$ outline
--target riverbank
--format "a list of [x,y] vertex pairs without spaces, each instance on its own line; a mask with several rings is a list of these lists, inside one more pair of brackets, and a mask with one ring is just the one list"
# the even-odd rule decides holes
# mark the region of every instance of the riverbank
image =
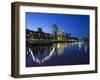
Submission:
[[26,43],[28,45],[51,45],[55,42],[48,40],[27,40]]
[[66,43],[77,42],[79,41],[74,41],[62,40],[26,40],[26,45],[51,45],[55,43]]

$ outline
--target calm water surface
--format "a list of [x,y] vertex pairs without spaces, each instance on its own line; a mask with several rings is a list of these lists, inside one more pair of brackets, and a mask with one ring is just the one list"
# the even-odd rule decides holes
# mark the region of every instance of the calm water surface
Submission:
[[71,43],[57,43],[52,45],[36,46],[33,45],[32,47],[27,47],[26,50],[26,67],[30,67],[41,66],[49,66],[64,65],[76,65],[85,64],[89,64],[89,43],[83,42],[75,42]]

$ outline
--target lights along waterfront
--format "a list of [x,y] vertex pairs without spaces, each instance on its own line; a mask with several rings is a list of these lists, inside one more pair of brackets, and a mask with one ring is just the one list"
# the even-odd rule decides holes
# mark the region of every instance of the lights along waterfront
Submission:
[[26,30],[27,31],[26,38],[26,67],[44,66],[48,66],[63,65],[76,65],[85,64],[89,64],[89,37],[87,33],[83,38],[79,38],[71,37],[71,36],[67,34],[68,35],[64,35],[64,32],[59,32],[59,29],[57,33],[53,27],[54,32],[53,33],[55,34],[44,33],[42,30],[42,28],[38,28],[38,31],[34,31]]
[[52,34],[48,33],[44,33],[42,30],[42,28],[38,28],[38,30],[36,31],[34,31],[26,29],[26,67],[44,66],[48,66],[63,65],[76,65],[85,64],[89,64],[89,35],[87,34],[82,37],[79,38],[73,37],[71,35],[60,30],[59,29],[55,23],[53,26],[53,31],[52,29],[53,33]]
[[88,42],[73,42],[71,43],[57,43],[50,45],[46,45],[42,46],[44,45],[39,46],[27,47],[26,50],[26,67],[30,67],[41,66],[48,66],[63,65],[78,65],[85,64],[89,64],[89,46]]
[[44,13],[40,13],[26,12],[26,67],[44,66],[48,66],[65,65],[76,65],[89,64],[89,15],[83,15],[65,14],[58,14]]

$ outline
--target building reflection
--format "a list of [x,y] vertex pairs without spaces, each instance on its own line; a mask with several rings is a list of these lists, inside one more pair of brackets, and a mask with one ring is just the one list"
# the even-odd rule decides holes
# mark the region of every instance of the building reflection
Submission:
[[84,46],[84,50],[86,53],[88,49],[88,45],[87,44],[89,43],[85,42],[75,42],[75,45],[78,45],[78,48],[80,52],[83,46]]
[[85,46],[85,52],[87,52],[88,48],[89,47]]
[[64,52],[65,48],[69,47],[68,46],[68,44],[66,43],[59,43],[55,44],[57,45],[56,49],[57,48],[58,55],[62,55]]
[[82,42],[78,42],[79,46],[78,45],[79,48],[79,52],[81,50],[83,42],[82,44]]
[[64,53],[64,49],[69,46],[67,45],[69,44],[63,43],[56,43],[58,44],[48,45],[42,46],[38,46],[28,47],[26,50],[26,57],[30,57],[31,56],[34,62],[39,63],[37,64],[41,64],[48,60],[53,56],[57,55],[58,56],[62,55]]
[[61,55],[63,53],[64,49],[64,45],[60,43],[57,44],[57,49],[58,55]]
[[74,43],[56,43],[52,45],[47,45],[39,46],[27,47],[26,52],[26,57],[31,57],[35,63],[42,64],[50,59],[52,58],[50,57],[56,56],[60,56],[64,54],[66,49],[70,49],[71,48],[72,49],[73,47],[73,50],[76,45],[78,47],[74,49],[78,49],[76,50],[81,51],[83,48],[86,53],[88,49],[88,48],[87,44],[86,44],[82,42],[76,42]]
[[41,46],[37,46],[30,48],[29,46],[26,50],[26,54],[27,52],[26,57],[30,57],[30,55],[34,62],[35,62],[39,64],[42,64],[43,63],[52,57],[54,53],[56,46],[55,48],[55,44],[53,45],[49,45]]

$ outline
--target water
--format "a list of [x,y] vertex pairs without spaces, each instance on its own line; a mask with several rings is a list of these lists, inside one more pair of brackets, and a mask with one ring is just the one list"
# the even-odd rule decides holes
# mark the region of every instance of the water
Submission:
[[49,66],[64,65],[76,65],[89,64],[89,43],[85,42],[73,42],[71,43],[58,43],[51,45],[34,46],[34,45],[31,47],[27,47],[26,50],[26,67],[30,67],[43,66]]

